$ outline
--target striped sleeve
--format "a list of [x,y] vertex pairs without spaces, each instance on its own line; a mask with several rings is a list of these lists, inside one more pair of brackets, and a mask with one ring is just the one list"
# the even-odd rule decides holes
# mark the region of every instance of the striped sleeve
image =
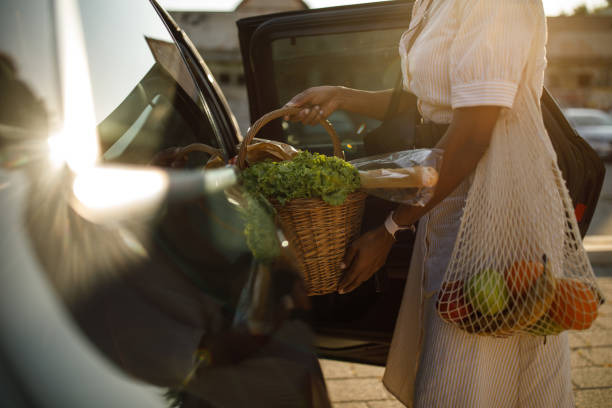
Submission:
[[544,18],[538,5],[538,0],[467,0],[463,5],[458,31],[450,49],[451,104],[453,109],[462,107],[490,105],[512,108],[513,103],[538,25],[538,18]]

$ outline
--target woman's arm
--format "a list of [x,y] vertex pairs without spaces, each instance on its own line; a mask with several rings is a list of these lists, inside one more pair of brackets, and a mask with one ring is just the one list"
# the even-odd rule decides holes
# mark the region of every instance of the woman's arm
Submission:
[[481,106],[479,107],[462,108],[454,110],[452,121],[445,135],[436,146],[444,150],[444,154],[441,167],[439,180],[432,198],[424,207],[406,206],[402,204],[394,214],[394,221],[399,225],[411,225],[456,189],[462,181],[474,171],[478,163],[488,148],[493,130],[499,116],[500,107],[492,106]]
[[[285,106],[304,107],[299,113],[289,118],[293,121],[300,122],[311,125],[317,124],[320,120],[326,118],[336,110],[343,110],[359,114],[380,120],[384,119],[393,90],[369,91],[354,89],[341,86],[318,86],[309,88],[292,98]],[[400,100],[399,110],[402,109],[403,101]]]
[[[393,219],[399,225],[411,225],[456,189],[462,181],[472,173],[487,149],[501,108],[496,106],[480,106],[454,109],[452,121],[446,133],[437,146],[444,149],[444,154],[438,183],[430,201],[423,207],[401,205],[394,213]],[[394,240],[383,225],[379,227],[368,232],[355,241],[347,252],[344,263],[348,268],[339,284],[339,293],[351,292],[383,266]]]

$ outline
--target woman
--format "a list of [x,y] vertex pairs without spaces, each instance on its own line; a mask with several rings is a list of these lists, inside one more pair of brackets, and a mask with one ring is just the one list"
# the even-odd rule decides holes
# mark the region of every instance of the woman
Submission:
[[[541,339],[520,335],[504,339],[471,335],[441,320],[435,309],[435,299],[451,257],[469,190],[474,179],[474,171],[485,155],[493,137],[540,137],[550,149],[550,142],[543,127],[539,100],[542,92],[545,64],[546,21],[541,0],[421,0],[416,2],[410,27],[400,40],[404,86],[418,97],[420,112],[425,120],[450,126],[437,146],[445,150],[436,193],[425,207],[399,206],[382,225],[360,237],[347,252],[345,273],[339,287],[340,294],[352,291],[367,279],[384,264],[394,240],[394,233],[398,226],[408,226],[420,220],[413,257],[383,381],[387,388],[407,406],[426,407],[573,407],[568,340],[566,334],[549,337],[545,345]],[[313,125],[339,108],[382,119],[392,91],[370,92],[331,86],[309,88],[296,96],[286,105],[304,107],[290,119]],[[535,134],[520,119],[526,116],[537,119],[539,131]],[[423,27],[409,51],[407,46],[420,23]]]

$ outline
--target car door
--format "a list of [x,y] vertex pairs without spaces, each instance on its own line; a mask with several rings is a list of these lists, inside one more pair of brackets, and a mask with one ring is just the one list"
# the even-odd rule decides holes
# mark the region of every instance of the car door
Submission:
[[[238,27],[252,121],[287,102],[292,96],[309,87],[320,85],[338,85],[369,90],[391,89],[399,75],[398,43],[402,32],[408,27],[414,1],[392,1],[252,17],[238,21]],[[414,237],[411,232],[403,232],[394,246],[383,268],[359,288],[348,295],[333,294],[313,297],[313,323],[318,335],[316,343],[321,356],[378,364],[384,364],[409,267]],[[323,127],[308,127],[280,121],[267,127],[265,137],[286,142],[300,148],[331,154],[332,146]],[[378,121],[351,113],[336,112],[328,118],[338,130],[346,157],[350,160],[363,156],[363,136],[378,125]],[[578,146],[585,143],[574,132],[552,96],[544,89],[541,101],[544,123],[556,149],[570,149],[565,143],[574,144],[573,150],[585,151]],[[593,215],[603,178],[588,176],[572,195],[577,212],[581,206],[579,221],[583,236]],[[367,198],[362,230],[367,230],[382,223],[395,204],[378,199]],[[578,172],[574,174],[564,174],[565,180],[588,175]],[[562,171],[570,171],[572,166],[561,165]],[[586,207],[581,204],[585,198],[590,205]],[[564,146],[556,146],[562,139]]]
[[[311,86],[330,84],[373,90],[393,88],[399,74],[398,42],[402,32],[408,27],[413,2],[385,2],[255,17],[239,20],[238,26],[249,99],[251,121],[281,106],[297,93]],[[414,237],[412,232],[403,232],[393,248],[385,266],[358,289],[346,295],[333,294],[312,297],[314,325],[317,333],[317,345],[320,356],[384,365],[408,270]],[[319,126],[310,127],[278,120],[261,131],[261,137],[283,141],[302,149],[332,154],[332,144],[325,130]],[[363,136],[378,125],[379,121],[363,116],[337,110],[328,118],[338,132],[346,156],[349,160],[364,156]],[[395,205],[384,200],[368,198],[362,229],[367,230],[380,224]]]

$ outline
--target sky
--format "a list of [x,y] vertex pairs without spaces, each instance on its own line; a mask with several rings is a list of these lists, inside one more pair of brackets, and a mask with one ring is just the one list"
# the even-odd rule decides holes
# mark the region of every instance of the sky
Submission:
[[[169,10],[199,10],[222,11],[228,11],[234,9],[241,0],[159,0],[160,4]],[[545,11],[547,15],[551,16],[558,15],[563,12],[570,13],[577,5],[586,4],[588,8],[592,8],[606,4],[606,0],[543,0]],[[316,8],[378,1],[382,0],[303,0],[312,8]]]

